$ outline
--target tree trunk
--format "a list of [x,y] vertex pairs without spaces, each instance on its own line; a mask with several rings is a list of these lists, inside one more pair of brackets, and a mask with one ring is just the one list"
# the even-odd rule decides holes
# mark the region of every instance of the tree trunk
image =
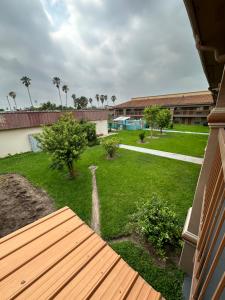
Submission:
[[17,104],[15,98],[13,98],[16,109],[17,111]]
[[74,178],[75,176],[75,171],[73,162],[68,162],[67,164],[69,172],[70,178]]
[[12,110],[11,107],[11,106],[8,96],[6,96],[9,107],[10,111]]
[[61,111],[62,109],[62,102],[59,86],[58,89],[59,97],[61,105]]
[[160,128],[160,132],[162,135],[162,128]]
[[67,91],[66,93],[66,108],[67,106]]
[[30,93],[29,88],[28,86],[27,88],[29,97],[31,105],[32,109],[33,108],[33,104]]

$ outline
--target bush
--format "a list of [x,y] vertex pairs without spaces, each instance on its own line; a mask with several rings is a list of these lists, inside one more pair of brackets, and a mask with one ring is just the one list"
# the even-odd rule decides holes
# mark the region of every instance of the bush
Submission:
[[166,250],[168,246],[175,248],[173,249],[180,247],[181,243],[181,226],[180,226],[175,213],[169,209],[166,202],[164,202],[157,197],[157,195],[153,195],[152,199],[146,202],[137,204],[137,212],[131,216],[131,227],[135,232],[143,237],[149,241],[155,249],[157,254],[162,258],[166,259]]
[[145,136],[145,132],[144,131],[140,133],[139,136],[141,142],[143,143],[144,141]]
[[105,150],[109,157],[109,158],[113,158],[115,155],[118,149],[119,140],[116,138],[111,138],[109,139],[103,139],[102,144]]
[[84,122],[80,122],[81,126],[82,124],[83,130],[86,134],[88,143],[88,146],[93,146],[99,144],[99,141],[96,134],[96,125],[94,123],[86,122],[82,121]]
[[169,124],[169,128],[172,129],[173,129],[173,125],[174,126],[172,122]]
[[83,128],[81,124],[76,121],[71,113],[66,113],[60,117],[60,118],[57,122],[50,126],[44,126],[42,133],[37,136],[36,138],[40,144],[41,150],[45,151],[51,155],[52,161],[52,167],[57,168],[62,168],[63,166],[67,166],[71,178],[75,176],[74,161],[78,160],[81,154],[84,150],[87,144],[87,140],[86,133]]

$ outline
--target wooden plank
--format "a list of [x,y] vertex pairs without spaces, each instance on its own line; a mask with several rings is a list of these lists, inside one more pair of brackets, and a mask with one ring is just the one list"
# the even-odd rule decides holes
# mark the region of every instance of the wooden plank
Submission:
[[225,288],[225,271],[215,291],[213,295],[212,300],[218,300],[222,299],[221,296],[221,295],[223,292]]
[[[1,263],[0,276],[0,280],[2,280],[31,260],[45,251],[50,247],[54,246],[58,241],[64,238],[75,230],[82,225],[81,220],[74,216],[73,218],[64,223],[60,226],[55,228],[48,233],[36,239],[30,243],[21,248],[15,252],[12,253],[3,259]],[[32,236],[32,231],[31,234]]]
[[[199,279],[198,284],[195,291],[194,296],[195,299],[202,300],[208,286],[210,280],[213,274],[217,264],[220,256],[225,246],[225,233],[224,233],[222,241],[216,253],[211,266],[208,272],[206,277],[203,282],[200,280]],[[198,293],[201,281],[203,284],[202,288],[201,286],[201,290],[198,296]]]
[[7,243],[2,243],[1,248],[0,259],[2,259],[6,256],[17,250],[41,236],[47,233],[75,216],[75,215],[72,211],[67,209],[68,210],[64,210],[59,214],[57,214],[50,218],[48,218],[43,221],[38,223],[34,226],[28,227],[33,230],[25,230],[23,231],[19,234],[15,235],[13,239],[12,238],[7,241]]
[[[90,243],[93,238],[92,236],[94,235],[93,231],[84,225],[79,228],[74,232],[67,236],[62,240],[59,241],[55,246],[48,249],[20,268],[15,272],[10,275],[6,278],[0,284],[0,289],[2,294],[7,298],[11,295],[13,295],[21,292],[36,281],[38,281],[42,276],[68,256],[69,257],[73,251],[80,251],[81,248],[77,250],[88,238]],[[23,282],[23,284],[20,283]]]
[[24,232],[31,229],[31,228],[36,226],[41,223],[46,221],[46,220],[50,219],[59,214],[60,214],[66,210],[70,209],[68,207],[64,207],[52,213],[32,223],[25,226],[20,229],[16,230],[16,231],[11,233],[4,237],[0,238],[0,245],[5,242],[12,238],[13,238],[18,235],[19,235]]

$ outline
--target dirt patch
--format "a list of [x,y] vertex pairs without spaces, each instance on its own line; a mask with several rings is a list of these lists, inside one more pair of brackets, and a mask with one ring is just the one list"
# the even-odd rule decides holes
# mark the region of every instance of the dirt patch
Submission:
[[35,188],[29,181],[22,176],[15,174],[8,174],[4,175],[0,175],[0,238],[52,212],[56,209],[52,201],[47,194],[47,193],[40,189]]

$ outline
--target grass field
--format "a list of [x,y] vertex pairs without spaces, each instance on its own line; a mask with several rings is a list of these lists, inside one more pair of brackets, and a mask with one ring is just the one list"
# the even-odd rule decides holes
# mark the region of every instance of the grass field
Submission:
[[[135,203],[140,200],[146,200],[150,198],[153,193],[157,193],[162,199],[166,200],[172,209],[176,211],[179,219],[183,224],[188,209],[191,205],[200,168],[200,166],[192,164],[120,149],[116,160],[107,160],[104,152],[101,146],[96,146],[86,150],[76,165],[78,176],[72,180],[68,179],[67,170],[61,171],[53,170],[49,168],[49,157],[44,153],[30,153],[14,156],[0,160],[0,173],[19,173],[27,177],[33,184],[46,190],[54,200],[58,208],[67,205],[72,209],[85,221],[90,224],[91,216],[91,174],[88,168],[91,165],[97,165],[97,181],[100,200],[101,223],[102,237],[108,240],[126,234],[126,226],[129,215],[135,211]],[[120,253],[122,257],[138,271],[144,278],[164,295],[168,299],[180,299],[182,279],[182,273],[175,267],[160,268],[154,264],[148,254],[141,248],[127,242],[113,244],[114,249]]]
[[156,193],[165,200],[168,201],[169,205],[177,212],[178,216],[183,223],[187,210],[191,205],[199,171],[201,166],[188,163],[158,157],[149,155],[120,149],[118,156],[115,160],[106,160],[105,155],[101,146],[98,146],[88,149],[83,153],[82,157],[76,164],[79,175],[75,180],[68,180],[66,171],[59,171],[50,169],[48,156],[43,153],[31,153],[0,160],[0,172],[8,172],[19,173],[25,176],[36,185],[45,189],[51,197],[55,199],[58,208],[67,205],[73,209],[86,222],[90,223],[91,213],[91,176],[87,166],[94,164],[98,166],[97,173],[98,188],[101,205],[101,224],[103,237],[109,239],[126,233],[125,226],[127,222],[129,214],[134,212],[136,202],[142,200],[146,200],[150,198],[152,193]]
[[208,126],[198,125],[191,125],[179,124],[175,124],[174,123],[172,131],[173,130],[183,131],[196,132],[209,133],[209,128]]
[[141,147],[158,150],[170,152],[187,155],[199,157],[204,157],[204,150],[207,144],[208,136],[204,135],[198,135],[174,133],[163,133],[162,136],[159,132],[155,132],[155,138],[151,139],[150,136],[150,131],[148,130],[145,131],[146,133],[145,143],[140,143],[139,138],[139,134],[141,130],[130,131],[125,130],[119,131],[117,136],[122,144],[126,144]]
[[176,268],[172,266],[164,268],[157,267],[152,261],[150,257],[147,252],[140,247],[135,245],[131,242],[122,242],[118,243],[111,243],[112,248],[124,258],[130,266],[134,268],[146,281],[150,283],[152,287],[159,291],[165,296],[167,300],[177,300],[182,299],[182,293],[183,273]]

